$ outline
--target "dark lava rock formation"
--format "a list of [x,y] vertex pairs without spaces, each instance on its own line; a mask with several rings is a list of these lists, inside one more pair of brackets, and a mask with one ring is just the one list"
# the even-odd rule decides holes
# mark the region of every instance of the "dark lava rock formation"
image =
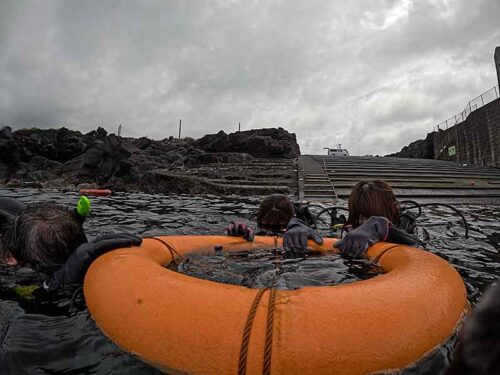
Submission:
[[258,158],[297,158],[300,154],[300,150],[296,140],[295,134],[289,133],[282,128],[272,128],[268,129],[251,130],[233,133],[229,135],[222,131],[216,134],[207,135],[196,141],[195,146],[207,152],[243,152]]
[[220,194],[261,195],[275,192],[290,193],[295,183],[293,159],[300,155],[300,151],[294,135],[281,128],[253,130],[229,134],[221,132],[195,140],[190,138],[176,139],[172,137],[159,141],[143,138],[124,138],[108,133],[101,128],[86,134],[64,128],[56,129],[24,129],[13,132],[8,126],[0,129],[0,179],[4,186],[63,187],[69,188],[90,187],[100,187],[128,191],[140,190],[152,193]]
[[14,176],[16,171],[19,167],[19,149],[17,144],[9,127],[5,127],[0,130],[0,179],[8,180]]
[[426,159],[434,159],[434,148],[433,135],[432,133],[428,133],[426,138],[421,140],[414,141],[407,146],[404,146],[400,152],[395,153],[385,156],[388,157],[411,158]]

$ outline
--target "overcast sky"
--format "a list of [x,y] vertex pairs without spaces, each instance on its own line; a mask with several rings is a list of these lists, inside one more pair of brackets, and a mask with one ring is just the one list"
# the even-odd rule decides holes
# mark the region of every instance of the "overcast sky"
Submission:
[[435,124],[462,110],[468,101],[497,84],[493,56],[495,47],[500,45],[500,0],[373,0],[203,1],[199,0],[155,1],[41,1],[0,0],[0,124],[13,127],[66,127],[86,131],[102,126],[113,132],[121,122],[124,136],[146,136],[158,139],[177,135],[179,118],[183,119],[183,135],[197,138],[208,133],[236,131],[240,121],[242,129],[280,126],[296,134],[303,153],[323,153],[322,148],[340,143],[355,155],[391,153],[432,131]]

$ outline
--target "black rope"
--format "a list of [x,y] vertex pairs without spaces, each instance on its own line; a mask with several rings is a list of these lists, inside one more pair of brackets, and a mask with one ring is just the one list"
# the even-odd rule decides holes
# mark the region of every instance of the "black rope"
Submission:
[[401,201],[400,203],[402,204],[407,203],[411,203],[415,205],[413,207],[405,208],[405,210],[408,209],[418,208],[420,214],[416,217],[420,216],[420,215],[422,211],[422,207],[436,206],[438,207],[440,206],[448,208],[455,212],[462,220],[465,230],[465,239],[469,238],[469,226],[467,221],[463,214],[456,208],[453,206],[448,204],[440,203],[428,203],[418,204],[417,202],[411,201]]
[[464,224],[465,232],[465,238],[467,238],[470,236],[468,235],[469,229],[468,223],[467,221],[463,214],[456,208],[450,205],[441,203],[424,203],[426,204],[421,204],[422,207],[429,206],[441,206],[446,207],[452,210],[460,216]]
[[177,255],[183,261],[185,261],[185,259],[181,254],[176,251],[174,247],[167,242],[163,240],[160,238],[152,236],[153,237],[144,237],[142,238],[152,239],[158,241],[164,245],[169,251],[171,255],[172,261],[173,262],[175,262],[175,255]]
[[276,298],[276,290],[273,286],[270,290],[268,311],[267,318],[266,330],[265,343],[264,357],[263,368],[263,375],[271,375],[272,352],[273,344],[274,321]]

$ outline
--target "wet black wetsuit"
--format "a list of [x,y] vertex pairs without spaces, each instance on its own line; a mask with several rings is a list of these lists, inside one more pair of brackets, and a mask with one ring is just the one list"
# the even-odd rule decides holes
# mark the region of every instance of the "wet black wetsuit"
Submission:
[[418,242],[417,238],[411,233],[406,230],[391,224],[389,228],[388,236],[387,237],[386,242],[412,246],[415,246]]
[[13,198],[0,198],[0,257],[6,257],[10,255],[11,251],[16,249],[18,245],[18,240],[17,225],[19,217],[26,208],[25,204]]

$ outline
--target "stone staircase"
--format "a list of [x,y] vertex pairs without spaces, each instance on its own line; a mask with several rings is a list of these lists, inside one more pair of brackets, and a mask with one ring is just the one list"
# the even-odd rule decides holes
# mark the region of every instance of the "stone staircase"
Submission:
[[381,179],[389,183],[394,189],[397,196],[402,199],[417,199],[421,201],[435,200],[466,203],[489,203],[500,204],[500,169],[435,160],[413,159],[357,156],[339,157],[320,155],[308,155],[299,157],[299,197],[306,200],[330,202],[340,198],[347,198],[352,188],[359,180],[370,179]]
[[297,167],[296,160],[290,159],[255,159],[251,161],[243,163],[212,163],[198,166],[194,168],[190,168],[185,174],[197,178],[201,178],[210,183],[226,189],[230,191],[246,192],[250,195],[263,195],[275,193],[297,194]]

